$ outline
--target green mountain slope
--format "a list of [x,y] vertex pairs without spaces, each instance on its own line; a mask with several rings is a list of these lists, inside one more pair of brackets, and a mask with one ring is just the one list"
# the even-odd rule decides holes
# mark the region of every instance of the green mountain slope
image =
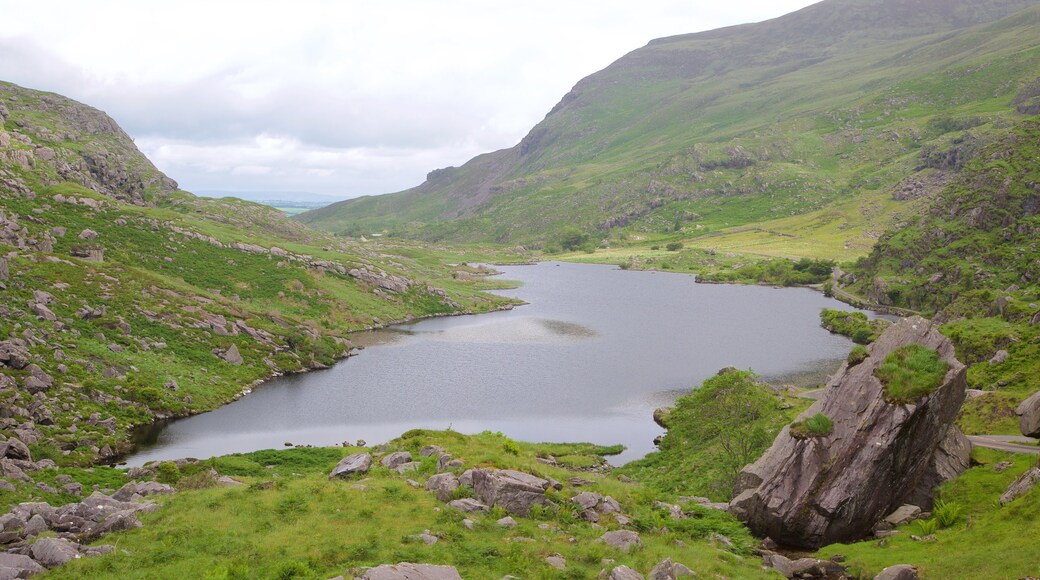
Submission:
[[[828,0],[795,13],[767,22],[657,40],[583,80],[515,147],[479,156],[461,167],[435,170],[421,186],[395,194],[350,200],[300,215],[299,220],[328,230],[354,234],[385,230],[426,239],[483,240],[551,245],[571,226],[617,245],[619,237],[640,237],[669,232],[688,239],[741,226],[836,209],[835,215],[820,215],[797,236],[827,233],[848,249],[844,257],[864,254],[903,208],[891,200],[919,166],[918,152],[944,137],[944,119],[970,118],[985,126],[1011,114],[1010,101],[1025,84],[1040,76],[1040,9],[1035,1],[992,0],[972,3],[956,0],[913,2]],[[943,176],[929,176],[913,195],[928,195]],[[868,220],[856,214],[877,207]]]
[[[413,245],[351,242],[312,231],[272,208],[240,201],[195,198],[156,169],[107,115],[63,97],[0,83],[0,434],[28,442],[36,461],[88,462],[125,450],[131,425],[211,409],[232,399],[254,382],[276,374],[326,366],[349,350],[346,332],[406,318],[499,308],[506,300],[478,292],[485,282],[453,279],[453,270],[436,258],[437,248],[418,252]],[[467,256],[451,253],[450,262],[462,262]]]

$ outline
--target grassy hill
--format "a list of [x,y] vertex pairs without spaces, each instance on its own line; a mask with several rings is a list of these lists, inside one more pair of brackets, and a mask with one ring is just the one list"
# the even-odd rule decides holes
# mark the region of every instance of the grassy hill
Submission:
[[655,40],[578,83],[517,146],[477,157],[461,167],[432,171],[423,185],[400,193],[349,200],[300,215],[299,220],[332,231],[353,234],[384,231],[430,240],[476,240],[526,243],[547,248],[561,247],[575,229],[588,237],[589,246],[618,246],[669,239],[701,240],[720,249],[771,255],[849,258],[865,254],[884,230],[916,210],[915,200],[935,194],[958,162],[925,153],[945,150],[964,130],[997,126],[1018,115],[1010,101],[1040,75],[1040,9],[1037,2],[998,0],[972,3],[948,0],[909,3],[829,0],[768,22]]
[[35,460],[51,459],[61,463],[86,463],[111,457],[127,447],[127,432],[134,424],[211,409],[232,399],[255,382],[273,375],[326,366],[349,351],[346,332],[416,317],[502,308],[506,300],[479,292],[493,284],[466,276],[457,280],[448,264],[473,258],[462,251],[395,242],[363,243],[325,235],[290,221],[276,209],[232,199],[214,200],[194,197],[156,169],[136,148],[131,140],[106,114],[60,96],[0,83],[0,405],[0,433],[28,442]]

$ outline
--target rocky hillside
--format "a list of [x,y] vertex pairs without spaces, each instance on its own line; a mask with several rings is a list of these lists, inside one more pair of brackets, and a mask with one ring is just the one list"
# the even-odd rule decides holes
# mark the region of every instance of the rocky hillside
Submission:
[[1001,122],[1021,88],[1040,76],[1040,9],[1030,0],[932,0],[925,2],[826,0],[798,12],[767,22],[656,40],[579,82],[517,146],[475,158],[461,167],[432,171],[423,185],[395,194],[350,200],[301,215],[300,220],[329,230],[354,234],[385,229],[427,239],[523,241],[550,247],[560,243],[574,225],[596,242],[667,233],[690,238],[793,216],[811,216],[798,228],[780,223],[785,235],[796,237],[832,236],[831,244],[864,254],[888,224],[913,210],[912,200],[935,192],[956,160],[919,167],[918,154],[927,148],[941,148],[953,130]]
[[[963,135],[947,152],[961,157],[963,149],[972,148],[972,158],[919,216],[886,233],[869,255],[838,278],[837,283],[874,302],[922,311],[944,322],[943,330],[956,344],[959,359],[970,365],[968,376],[970,395],[960,424],[969,432],[977,433],[987,429],[1009,434],[1020,432],[1015,410],[1024,399],[1040,390],[1040,266],[1037,242],[1040,231],[1040,179],[1036,162],[1040,140],[1040,120],[1033,117],[997,131]],[[1033,85],[1015,98],[1024,111],[1034,106],[1040,92],[1040,85]]]
[[[39,465],[81,463],[112,458],[128,446],[128,430],[134,425],[211,409],[236,397],[254,383],[273,375],[325,366],[350,352],[346,332],[415,317],[493,309],[503,306],[505,300],[481,293],[482,280],[454,280],[451,269],[432,256],[438,251],[418,252],[406,245],[356,243],[317,233],[264,206],[233,200],[203,200],[180,190],[138,151],[129,137],[104,113],[65,98],[0,83],[0,448],[0,477],[30,484]],[[453,254],[450,261],[464,261],[465,255]]]

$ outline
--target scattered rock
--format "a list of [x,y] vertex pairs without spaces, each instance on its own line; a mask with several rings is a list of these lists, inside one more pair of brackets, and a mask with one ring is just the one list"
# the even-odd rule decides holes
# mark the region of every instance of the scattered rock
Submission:
[[495,506],[500,506],[513,515],[529,516],[533,505],[546,505],[548,501],[544,494],[550,485],[547,480],[522,472],[511,470],[502,470],[494,471],[486,469],[474,469],[472,476],[474,489],[478,498],[488,505]]
[[1040,482],[1040,466],[1034,466],[1013,482],[1000,497],[1000,504],[1004,506],[1021,496],[1027,493]]
[[462,522],[463,526],[467,529],[471,530],[475,529],[475,524],[474,520],[467,518],[466,518],[462,520]]
[[459,487],[459,482],[457,477],[451,473],[443,473],[432,476],[428,479],[426,485],[427,490],[435,493],[440,501],[447,502],[451,500],[454,490]]
[[331,472],[329,478],[344,477],[367,473],[372,463],[372,456],[368,453],[364,452],[360,452],[348,456],[342,459]]
[[666,558],[652,569],[646,580],[676,580],[679,578],[696,576],[695,572],[683,564],[674,562],[670,558]]
[[98,238],[98,234],[96,231],[89,229],[85,229],[81,231],[78,237],[82,240],[95,240]]
[[545,562],[551,567],[560,570],[566,569],[566,560],[562,556],[558,554],[554,554],[545,558]]
[[78,545],[65,539],[57,538],[42,538],[33,543],[31,550],[32,556],[39,563],[47,568],[54,568],[65,564],[72,560],[80,557]]
[[218,356],[226,362],[233,365],[238,366],[242,365],[244,361],[236,345],[232,344],[226,351],[218,351]]
[[623,565],[613,568],[608,577],[609,580],[644,580],[643,575],[632,569]]
[[432,545],[436,544],[439,540],[439,538],[431,534],[429,530],[424,530],[423,534],[420,534],[415,538],[421,541],[427,545]]
[[628,553],[633,547],[642,548],[643,544],[638,533],[627,530],[619,530],[605,533],[600,539],[608,545],[619,549],[623,552]]
[[884,522],[894,527],[902,526],[920,517],[922,511],[920,507],[913,505],[906,504],[901,506],[896,510],[883,519]]
[[464,513],[489,512],[489,507],[477,500],[470,498],[464,498],[462,499],[454,500],[448,503],[448,506]]
[[[412,461],[395,466],[392,470],[399,474],[417,471],[421,463]],[[412,487],[419,487],[416,483],[416,485]]]
[[1001,349],[996,352],[994,356],[990,359],[989,363],[991,366],[995,366],[1000,365],[1006,362],[1009,356],[1008,351]]
[[152,481],[143,483],[131,482],[126,484],[110,496],[115,500],[127,502],[151,495],[166,495],[174,493],[175,489],[169,485]]
[[1020,419],[1020,430],[1023,435],[1029,437],[1040,438],[1040,390],[1023,401],[1016,409],[1016,413]]
[[504,528],[511,529],[516,527],[517,523],[513,517],[507,516],[496,521],[497,525]]
[[874,580],[917,580],[918,576],[916,568],[911,565],[900,565],[890,566],[882,570],[879,574],[874,577]]
[[[934,484],[964,468],[962,450],[971,448],[953,424],[965,396],[965,366],[955,359],[953,344],[930,322],[917,316],[892,324],[871,347],[871,357],[855,366],[844,364],[829,384],[827,394],[801,416],[806,417],[822,412],[833,420],[833,433],[824,440],[816,439],[796,440],[786,427],[763,456],[740,473],[730,510],[749,525],[753,532],[787,545],[814,549],[826,544],[849,541],[868,536],[874,524],[906,502],[930,509]],[[950,366],[942,384],[913,404],[887,403],[884,388],[873,372],[890,352],[902,346],[916,343],[934,349]]]
[[1001,473],[1012,467],[1013,467],[1014,463],[1007,461],[999,462],[993,466],[993,470],[998,473]]
[[413,458],[410,452],[404,451],[396,452],[386,455],[380,459],[380,464],[390,469],[394,469],[402,465],[413,461]]
[[0,570],[7,568],[18,571],[20,577],[27,577],[33,574],[45,572],[47,570],[28,556],[5,552],[0,552]]
[[424,447],[420,449],[419,454],[424,457],[434,455],[440,455],[445,453],[445,450],[439,446],[435,445],[430,445]]
[[383,565],[368,569],[357,580],[463,580],[455,567],[425,564],[401,563],[396,565]]

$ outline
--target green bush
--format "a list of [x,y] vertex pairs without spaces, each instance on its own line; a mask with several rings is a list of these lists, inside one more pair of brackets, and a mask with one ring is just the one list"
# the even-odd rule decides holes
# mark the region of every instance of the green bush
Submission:
[[822,413],[818,413],[802,421],[799,421],[792,424],[790,431],[791,435],[798,439],[806,439],[814,437],[825,437],[830,435],[833,431],[833,422],[828,416]]
[[940,358],[934,350],[918,344],[911,344],[899,348],[889,354],[882,365],[875,371],[875,375],[885,387],[886,399],[891,403],[913,403],[921,397],[934,391],[941,383],[950,365]]
[[683,248],[683,244],[679,242],[671,242],[666,245],[667,251],[677,251]]

